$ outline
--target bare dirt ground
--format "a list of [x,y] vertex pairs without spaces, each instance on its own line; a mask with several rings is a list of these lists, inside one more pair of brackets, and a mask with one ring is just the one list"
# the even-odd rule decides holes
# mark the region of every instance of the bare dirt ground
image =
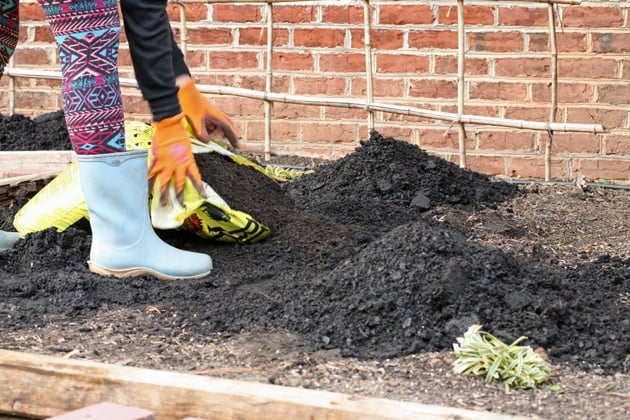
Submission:
[[[86,270],[91,235],[85,222],[60,233],[50,230],[30,235],[0,257],[0,348],[174,371],[543,418],[623,419],[630,408],[630,190],[592,184],[584,190],[572,185],[507,184],[459,168],[406,143],[374,133],[355,152],[335,162],[315,162],[288,156],[273,159],[292,164],[315,164],[315,173],[281,185],[257,171],[215,154],[197,155],[203,178],[234,208],[249,213],[272,229],[272,236],[260,243],[236,245],[208,241],[182,231],[159,232],[163,239],[179,247],[209,253],[216,263],[212,274],[203,280],[167,282],[148,277],[120,280],[100,277]],[[544,351],[552,362],[558,387],[505,393],[502,383],[485,383],[483,378],[452,373],[452,343],[474,322],[508,342],[527,335],[526,344]],[[70,149],[60,112],[33,120],[18,116],[0,118],[0,150]],[[18,190],[8,206],[0,209],[0,228],[12,229],[12,217],[33,193]]]

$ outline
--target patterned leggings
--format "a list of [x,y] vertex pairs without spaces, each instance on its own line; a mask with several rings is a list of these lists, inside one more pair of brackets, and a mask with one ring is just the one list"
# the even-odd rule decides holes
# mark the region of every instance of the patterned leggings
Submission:
[[82,155],[94,155],[125,151],[124,118],[117,67],[120,25],[117,0],[38,0],[46,15],[57,44],[62,73],[62,98],[65,117],[71,142],[76,153]]
[[0,78],[4,70],[4,66],[13,54],[18,41],[19,31],[19,6],[17,2],[19,0],[0,0]]

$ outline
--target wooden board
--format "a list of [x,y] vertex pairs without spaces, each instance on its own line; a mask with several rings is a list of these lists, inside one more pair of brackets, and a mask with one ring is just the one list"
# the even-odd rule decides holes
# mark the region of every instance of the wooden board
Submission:
[[0,350],[0,413],[33,417],[49,417],[102,402],[109,402],[146,409],[154,412],[157,419],[182,419],[186,417],[209,419],[359,419],[363,420],[384,419],[513,419],[517,417],[468,410],[373,398],[366,398],[331,392],[286,387],[267,384],[206,377],[163,371],[113,365],[81,360],[71,360],[57,357]]
[[0,152],[0,179],[17,177],[27,175],[55,172],[59,173],[76,160],[76,154],[72,151],[13,151],[9,152]]

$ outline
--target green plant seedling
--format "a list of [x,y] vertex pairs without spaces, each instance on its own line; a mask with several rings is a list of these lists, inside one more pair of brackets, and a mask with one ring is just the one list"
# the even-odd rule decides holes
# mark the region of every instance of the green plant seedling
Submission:
[[506,393],[513,389],[532,389],[550,381],[552,377],[551,366],[528,346],[518,345],[528,337],[520,337],[511,344],[507,345],[489,333],[481,330],[482,326],[475,324],[470,327],[463,337],[457,338],[457,343],[453,344],[454,352],[456,359],[453,363],[455,373],[471,373],[477,375],[485,375],[486,382],[490,382],[495,379],[502,380],[505,385]]

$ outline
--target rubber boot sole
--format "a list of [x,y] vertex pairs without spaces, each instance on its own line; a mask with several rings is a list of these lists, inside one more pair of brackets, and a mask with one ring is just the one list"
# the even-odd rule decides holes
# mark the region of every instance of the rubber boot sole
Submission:
[[90,261],[88,261],[89,270],[94,273],[104,276],[111,276],[121,278],[135,277],[145,275],[150,275],[161,280],[186,280],[202,278],[209,275],[211,271],[210,270],[206,272],[189,276],[171,276],[143,267],[137,267],[126,269],[110,269],[99,265]]

